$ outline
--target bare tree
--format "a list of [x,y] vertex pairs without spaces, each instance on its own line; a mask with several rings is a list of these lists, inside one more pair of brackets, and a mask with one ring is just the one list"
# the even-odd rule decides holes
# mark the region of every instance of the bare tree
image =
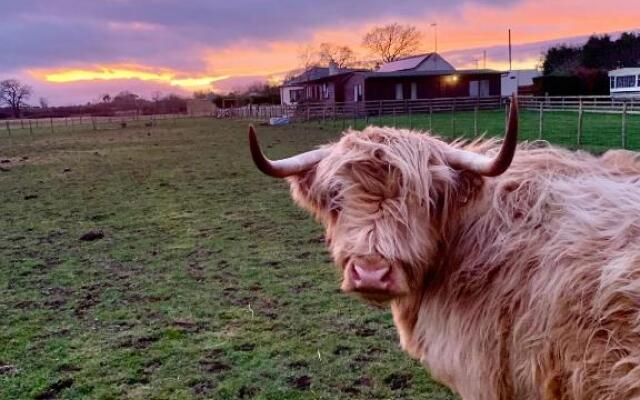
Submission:
[[13,114],[16,118],[20,117],[22,105],[25,105],[24,101],[30,97],[33,89],[30,86],[26,85],[15,79],[8,79],[6,80],[0,81],[0,102],[5,103],[11,108]]
[[415,26],[409,25],[403,25],[396,23],[375,27],[364,36],[362,43],[363,46],[368,49],[382,61],[387,62],[394,61],[402,57],[414,54],[419,48],[422,35]]
[[318,53],[316,48],[313,45],[309,44],[300,48],[298,52],[298,57],[300,65],[306,78],[309,79],[309,74],[311,69],[319,65],[320,61],[318,58]]
[[44,97],[40,97],[39,100],[40,107],[43,109],[47,109],[49,107],[49,103],[48,99]]
[[324,42],[319,45],[319,57],[322,64],[335,64],[339,68],[345,68],[355,62],[355,55],[351,48],[347,46],[336,45],[336,44]]

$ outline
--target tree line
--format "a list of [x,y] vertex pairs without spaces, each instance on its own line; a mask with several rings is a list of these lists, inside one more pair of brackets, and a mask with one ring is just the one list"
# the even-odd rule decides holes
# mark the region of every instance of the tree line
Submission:
[[549,48],[544,55],[542,66],[544,76],[538,81],[539,91],[552,95],[594,94],[609,94],[609,88],[608,71],[619,68],[632,67],[640,67],[640,35],[632,32],[624,32],[614,41],[610,35],[592,35],[582,46],[572,46],[563,44]]
[[82,115],[101,116],[113,116],[123,113],[134,113],[138,115],[161,114],[182,113],[186,112],[186,98],[175,94],[163,95],[156,91],[149,100],[129,91],[122,91],[112,96],[106,93],[98,96],[98,100],[81,105],[50,107],[46,98],[39,98],[39,106],[31,106],[26,102],[34,92],[31,87],[15,79],[0,80],[0,107],[3,103],[7,108],[0,108],[0,118],[13,118],[28,117],[33,118],[66,117]]

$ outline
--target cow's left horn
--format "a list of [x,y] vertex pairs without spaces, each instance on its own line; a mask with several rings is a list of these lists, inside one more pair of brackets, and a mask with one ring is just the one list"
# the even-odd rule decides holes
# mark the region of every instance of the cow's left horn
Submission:
[[257,168],[267,175],[278,178],[283,178],[305,172],[311,168],[325,157],[330,152],[325,149],[318,149],[307,152],[285,159],[273,161],[268,159],[263,153],[259,145],[254,128],[250,125],[249,130],[249,142],[252,158]]
[[456,149],[447,154],[448,161],[453,168],[475,172],[483,176],[494,177],[502,174],[508,169],[513,159],[516,150],[518,130],[518,105],[516,95],[513,95],[509,114],[506,133],[498,155],[492,159],[473,152]]

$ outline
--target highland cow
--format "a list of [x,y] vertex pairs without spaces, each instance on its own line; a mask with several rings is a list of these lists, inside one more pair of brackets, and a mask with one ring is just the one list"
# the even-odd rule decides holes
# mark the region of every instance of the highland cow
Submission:
[[446,143],[431,135],[398,129],[370,127],[361,132],[349,131],[337,142],[285,160],[269,161],[261,151],[252,127],[249,136],[253,161],[263,173],[288,180],[294,201],[313,214],[326,229],[326,240],[335,263],[342,271],[342,291],[359,294],[365,300],[391,308],[402,348],[428,368],[433,377],[456,391],[464,399],[640,399],[640,163],[634,152],[615,151],[599,158],[584,152],[573,152],[547,145],[517,143],[517,105],[510,112],[507,134],[502,142],[487,140]]

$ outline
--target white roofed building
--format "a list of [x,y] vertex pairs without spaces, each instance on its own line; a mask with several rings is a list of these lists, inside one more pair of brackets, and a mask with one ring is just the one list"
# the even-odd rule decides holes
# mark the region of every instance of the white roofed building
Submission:
[[640,97],[640,68],[621,68],[609,72],[610,86],[610,95],[616,97]]
[[411,71],[455,71],[454,67],[437,53],[433,52],[424,54],[407,57],[381,65],[377,72],[388,72]]

